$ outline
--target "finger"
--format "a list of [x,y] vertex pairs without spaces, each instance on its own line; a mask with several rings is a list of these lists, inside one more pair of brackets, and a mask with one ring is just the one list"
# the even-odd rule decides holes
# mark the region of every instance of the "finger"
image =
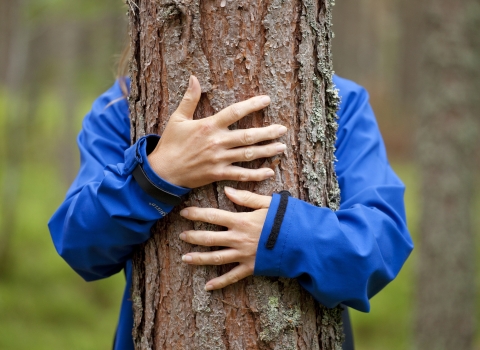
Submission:
[[198,79],[192,75],[189,80],[189,86],[183,98],[174,114],[187,119],[193,119],[193,115],[194,113],[201,95],[201,88]]
[[206,291],[220,289],[237,282],[253,274],[253,270],[246,265],[240,264],[232,269],[232,270],[221,276],[211,280],[206,284],[205,289]]
[[225,168],[222,174],[221,174],[215,179],[216,181],[227,180],[239,181],[243,182],[250,181],[262,181],[267,179],[275,175],[275,173],[272,169],[268,168],[253,169],[249,169],[237,166],[230,165]]
[[180,233],[180,239],[191,244],[199,245],[204,246],[215,246],[232,247],[236,241],[234,238],[237,236],[231,234],[233,233],[226,231],[198,231],[191,230]]
[[281,143],[274,143],[266,145],[259,146],[255,146],[241,147],[233,149],[228,150],[225,160],[231,163],[250,161],[261,158],[265,158],[274,156],[283,153],[286,149],[286,145]]
[[228,137],[224,143],[225,146],[231,148],[240,146],[251,145],[255,144],[259,142],[271,140],[275,139],[283,135],[287,132],[287,127],[280,125],[271,125],[271,126],[259,128],[254,128],[238,130],[234,130],[227,133]]
[[238,262],[240,258],[240,254],[237,250],[233,249],[223,249],[215,251],[207,252],[194,252],[186,254],[182,256],[182,261],[192,265],[222,265],[231,263]]
[[224,188],[226,194],[231,201],[239,205],[250,208],[255,209],[269,208],[272,198],[271,196],[259,195],[249,191],[241,190],[237,190],[233,188],[227,186]]
[[212,208],[207,208],[190,207],[183,209],[179,214],[189,220],[196,221],[200,221],[218,225],[228,227],[232,227],[235,221],[235,213],[230,212],[223,210]]
[[247,100],[233,104],[211,117],[219,128],[225,128],[249,114],[256,111],[260,110],[264,108],[270,104],[270,98],[264,95],[251,98]]

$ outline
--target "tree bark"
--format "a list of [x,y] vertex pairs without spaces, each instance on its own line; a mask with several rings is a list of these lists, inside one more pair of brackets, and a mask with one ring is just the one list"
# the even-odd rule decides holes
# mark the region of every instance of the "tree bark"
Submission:
[[437,0],[425,2],[423,11],[424,35],[420,78],[418,139],[417,148],[421,173],[421,192],[423,200],[420,228],[415,339],[417,349],[472,349],[475,332],[475,244],[473,222],[473,199],[478,164],[475,160],[475,152],[478,146],[479,119],[480,43],[478,35],[480,28],[480,5],[478,1]]
[[[278,123],[289,127],[289,132],[281,139],[289,146],[284,156],[242,164],[246,167],[257,167],[264,163],[276,170],[275,179],[257,183],[228,183],[235,187],[265,194],[288,189],[294,197],[336,210],[339,205],[339,190],[333,165],[338,96],[332,82],[331,38],[331,0],[268,0],[236,1],[216,0],[166,1],[128,0],[130,20],[131,52],[131,91],[130,95],[131,127],[133,141],[147,133],[161,133],[185,92],[190,73],[198,77],[202,87],[202,96],[194,118],[202,118],[213,114],[233,103],[260,94],[268,94],[272,100],[270,107],[245,118],[233,126],[239,128],[258,127]],[[180,217],[178,207],[155,226],[150,240],[139,249],[133,260],[134,341],[136,349],[340,349],[343,336],[340,308],[329,310],[321,306],[292,279],[251,277],[218,291],[205,292],[203,287],[208,280],[229,270],[232,266],[210,267],[186,266],[181,260],[182,254],[191,251],[205,251],[210,248],[192,246],[179,240],[179,232],[192,229],[213,229],[204,224],[188,222]],[[228,201],[223,192],[225,181],[194,190],[185,205],[220,208],[232,211],[244,210]]]

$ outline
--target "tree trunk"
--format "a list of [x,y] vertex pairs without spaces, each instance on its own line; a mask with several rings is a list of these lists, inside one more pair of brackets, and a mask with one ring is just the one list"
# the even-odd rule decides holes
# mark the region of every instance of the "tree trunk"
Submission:
[[422,54],[419,126],[418,151],[422,177],[421,190],[423,199],[419,251],[415,340],[417,349],[472,349],[475,332],[475,244],[473,224],[473,197],[477,165],[475,158],[475,152],[478,146],[478,133],[480,129],[479,109],[480,53],[480,3],[476,0],[459,1],[451,0],[438,0],[425,3],[423,16],[425,28]]
[[10,23],[12,36],[8,41],[2,43],[6,49],[6,65],[4,81],[0,79],[0,86],[5,88],[4,92],[8,98],[6,98],[4,127],[6,136],[5,147],[1,155],[5,166],[0,184],[1,199],[0,204],[2,215],[0,222],[0,278],[8,273],[12,266],[12,261],[14,257],[11,253],[11,241],[17,225],[22,162],[24,157],[25,141],[25,125],[29,107],[21,100],[25,95],[22,90],[25,84],[28,68],[27,62],[30,46],[29,42],[31,33],[21,19],[21,15],[26,5],[25,1],[19,1],[11,6],[10,15],[12,19]]
[[[289,146],[284,156],[242,164],[246,167],[257,167],[264,163],[276,170],[275,179],[257,183],[228,183],[235,187],[265,194],[288,189],[295,197],[336,210],[339,204],[339,190],[333,166],[338,97],[332,83],[331,40],[331,0],[259,0],[245,1],[217,0],[165,1],[128,0],[132,49],[130,102],[132,141],[148,133],[161,133],[185,92],[190,74],[197,75],[203,91],[194,119],[209,116],[233,103],[260,94],[267,94],[273,99],[269,108],[245,118],[233,126],[239,128],[258,127],[278,123],[289,127],[289,132],[281,139]],[[251,277],[218,291],[207,292],[202,288],[208,280],[229,270],[233,266],[211,267],[188,266],[181,261],[181,255],[192,250],[205,251],[210,248],[192,246],[179,240],[178,235],[185,230],[207,228],[205,224],[193,223],[180,218],[178,207],[154,227],[152,238],[135,254],[133,279],[134,325],[133,335],[136,349],[340,349],[343,335],[340,308],[328,310],[320,305],[292,279]],[[185,204],[239,211],[244,209],[233,205],[224,195],[222,182],[194,190]]]

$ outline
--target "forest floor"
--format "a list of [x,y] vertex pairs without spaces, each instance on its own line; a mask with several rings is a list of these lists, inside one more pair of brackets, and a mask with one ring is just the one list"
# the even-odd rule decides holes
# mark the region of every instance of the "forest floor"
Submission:
[[[12,237],[9,263],[0,279],[0,349],[18,350],[29,349],[69,349],[73,350],[110,349],[112,345],[124,283],[124,275],[120,274],[106,280],[90,283],[86,283],[69,268],[55,252],[46,225],[47,220],[64,196],[64,189],[60,189],[53,176],[44,170],[31,168],[21,172],[26,174],[39,173],[41,186],[27,185],[22,188],[20,204],[29,208],[28,219],[20,220]],[[357,350],[402,350],[411,348],[413,326],[414,292],[414,269],[416,256],[414,251],[398,278],[372,299],[370,314],[351,311]],[[409,226],[415,239],[419,207],[415,168],[409,164],[394,164],[394,168],[407,186],[406,200]],[[476,208],[480,208],[480,200]]]

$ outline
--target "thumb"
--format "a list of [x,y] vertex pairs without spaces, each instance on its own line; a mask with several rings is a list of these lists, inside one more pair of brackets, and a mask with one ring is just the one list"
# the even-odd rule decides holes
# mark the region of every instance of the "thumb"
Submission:
[[191,74],[189,81],[189,85],[187,90],[175,113],[176,114],[186,119],[193,119],[193,115],[196,108],[201,95],[201,88],[197,78]]
[[225,192],[229,199],[233,202],[239,205],[250,208],[255,209],[269,208],[271,201],[272,197],[270,196],[259,195],[249,191],[239,190],[234,189],[230,187],[225,186]]

